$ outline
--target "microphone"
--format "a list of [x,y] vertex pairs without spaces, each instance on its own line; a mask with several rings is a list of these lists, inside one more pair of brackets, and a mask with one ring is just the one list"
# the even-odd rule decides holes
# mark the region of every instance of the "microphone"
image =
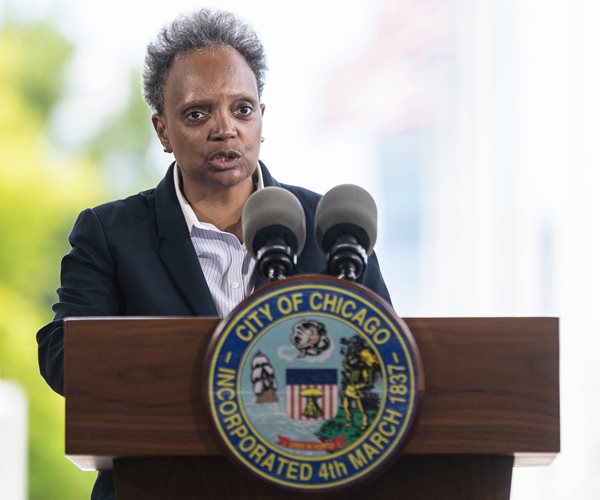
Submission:
[[333,188],[322,197],[317,207],[316,214],[316,235],[317,243],[328,260],[328,273],[342,279],[348,279],[354,281],[360,278],[366,269],[368,257],[372,252],[377,236],[377,208],[375,202],[368,192],[359,186],[348,184],[344,184]]
[[253,193],[248,199],[244,207],[242,215],[242,226],[244,241],[249,252],[258,262],[258,272],[265,278],[273,281],[287,277],[294,271],[298,254],[302,251],[306,238],[306,225],[304,211],[300,202],[291,192],[279,187],[266,187]]

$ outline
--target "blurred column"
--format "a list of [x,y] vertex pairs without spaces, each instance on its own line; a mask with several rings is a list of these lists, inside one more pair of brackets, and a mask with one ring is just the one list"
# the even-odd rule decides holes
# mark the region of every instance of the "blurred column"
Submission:
[[15,382],[0,379],[0,499],[25,500],[27,488],[27,402],[25,393],[21,387]]

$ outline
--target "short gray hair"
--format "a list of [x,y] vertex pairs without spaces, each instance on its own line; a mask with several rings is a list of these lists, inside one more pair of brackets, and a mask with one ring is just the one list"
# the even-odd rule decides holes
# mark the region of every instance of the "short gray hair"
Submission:
[[263,46],[253,28],[230,12],[207,9],[202,9],[193,13],[180,16],[171,23],[162,28],[155,40],[148,45],[146,54],[142,80],[144,97],[148,105],[156,112],[163,113],[163,93],[166,75],[176,57],[187,52],[217,46],[228,46],[236,50],[245,58],[256,78],[259,97],[262,93],[267,67],[266,58]]

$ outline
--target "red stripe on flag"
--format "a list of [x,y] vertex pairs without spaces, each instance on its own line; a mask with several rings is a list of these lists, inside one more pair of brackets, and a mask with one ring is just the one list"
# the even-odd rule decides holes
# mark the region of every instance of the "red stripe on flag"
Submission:
[[337,386],[333,384],[291,384],[286,387],[286,394],[287,398],[286,405],[287,414],[293,419],[300,420],[311,420],[304,416],[307,404],[307,399],[301,395],[304,390],[310,388],[316,388],[320,390],[322,395],[315,399],[315,403],[319,406],[323,413],[323,419],[329,419],[334,418],[337,413],[339,404],[337,396]]

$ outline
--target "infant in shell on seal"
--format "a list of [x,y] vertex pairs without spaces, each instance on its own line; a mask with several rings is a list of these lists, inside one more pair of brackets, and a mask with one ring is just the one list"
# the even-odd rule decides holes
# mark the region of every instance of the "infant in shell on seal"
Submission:
[[306,356],[316,356],[327,350],[331,345],[331,340],[328,336],[324,325],[320,322],[313,320],[304,320],[295,324],[291,336],[291,342],[299,351],[298,357],[303,358]]

